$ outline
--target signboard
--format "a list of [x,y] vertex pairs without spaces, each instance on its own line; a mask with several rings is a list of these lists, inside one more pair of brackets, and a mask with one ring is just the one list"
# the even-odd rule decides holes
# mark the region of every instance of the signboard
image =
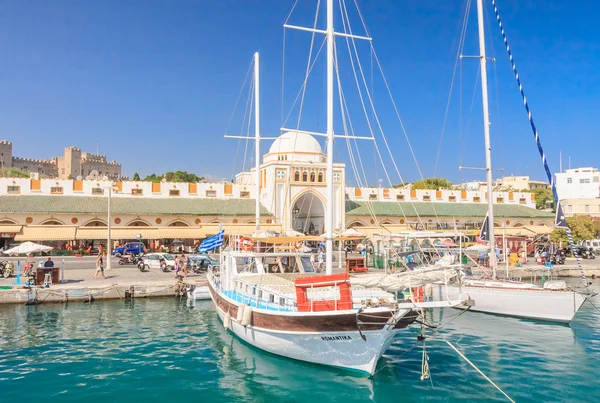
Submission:
[[13,238],[15,237],[15,233],[0,233],[0,238]]

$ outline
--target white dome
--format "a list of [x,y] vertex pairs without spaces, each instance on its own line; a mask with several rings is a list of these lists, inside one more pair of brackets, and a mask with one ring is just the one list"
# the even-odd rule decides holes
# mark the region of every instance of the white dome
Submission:
[[275,154],[302,153],[312,153],[321,154],[322,152],[321,146],[315,138],[308,134],[295,132],[286,132],[279,136],[273,143],[270,148],[269,153]]

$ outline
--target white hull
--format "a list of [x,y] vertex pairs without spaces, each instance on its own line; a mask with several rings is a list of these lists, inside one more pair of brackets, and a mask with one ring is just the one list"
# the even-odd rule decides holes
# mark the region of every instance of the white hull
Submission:
[[[396,333],[393,328],[373,331],[363,331],[366,341],[362,339],[358,331],[342,332],[293,332],[277,331],[251,326],[242,326],[235,318],[231,318],[230,329],[235,335],[249,344],[270,353],[302,361],[341,368],[371,375],[374,374],[378,360],[391,344]],[[217,310],[219,317],[223,323],[225,313],[217,306]]]
[[208,286],[196,286],[192,291],[188,290],[187,293],[188,299],[199,300],[209,300],[211,299],[210,292]]
[[455,299],[462,293],[463,297],[469,297],[474,300],[474,306],[470,310],[479,312],[562,323],[569,323],[585,301],[585,297],[578,292],[562,290],[550,290],[539,288],[519,288],[472,285],[462,285],[459,289],[458,285],[448,285],[446,293],[446,286],[442,284],[433,284],[433,300]]

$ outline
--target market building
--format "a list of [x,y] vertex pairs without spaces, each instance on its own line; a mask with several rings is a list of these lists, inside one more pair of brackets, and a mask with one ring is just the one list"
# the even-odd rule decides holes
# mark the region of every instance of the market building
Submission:
[[[0,234],[6,241],[59,241],[75,243],[106,240],[110,219],[112,239],[119,241],[141,239],[154,242],[177,239],[193,242],[216,233],[220,227],[231,233],[247,235],[254,231],[256,188],[253,171],[238,173],[234,183],[184,183],[129,181],[54,179],[0,178]],[[477,229],[487,213],[487,192],[476,190],[423,190],[375,187],[359,188],[345,186],[346,176],[344,163],[335,163],[332,179],[326,176],[325,156],[319,144],[312,136],[302,133],[289,132],[281,135],[263,157],[259,175],[262,229],[280,232],[299,232],[318,236],[324,232],[324,213],[329,202],[334,202],[335,226],[337,230],[353,227],[365,233],[423,230]],[[553,214],[535,209],[535,195],[528,192],[494,192],[496,226],[515,228],[553,226]],[[330,179],[334,183],[335,199],[330,201],[325,197],[326,185]],[[109,191],[111,212],[108,217]]]

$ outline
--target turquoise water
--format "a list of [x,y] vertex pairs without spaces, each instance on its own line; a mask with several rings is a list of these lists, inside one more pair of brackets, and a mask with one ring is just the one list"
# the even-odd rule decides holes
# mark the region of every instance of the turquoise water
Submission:
[[[43,304],[35,307],[15,306],[0,307],[0,402],[127,402],[131,401],[160,402],[179,400],[204,402],[285,402],[325,401],[348,402],[368,401],[385,402],[457,402],[461,401],[498,402],[507,400],[439,339],[444,336],[462,351],[517,402],[595,402],[600,392],[600,313],[586,303],[571,327],[470,313],[457,317],[457,310],[434,311],[433,318],[445,322],[455,318],[441,330],[438,338],[430,338],[426,343],[432,379],[420,381],[422,348],[408,349],[416,343],[417,327],[402,333],[379,363],[379,371],[372,380],[341,371],[292,361],[261,352],[242,343],[224,331],[210,303],[203,302],[191,307],[179,299],[147,300],[59,304]],[[600,306],[600,297],[592,300]]]

